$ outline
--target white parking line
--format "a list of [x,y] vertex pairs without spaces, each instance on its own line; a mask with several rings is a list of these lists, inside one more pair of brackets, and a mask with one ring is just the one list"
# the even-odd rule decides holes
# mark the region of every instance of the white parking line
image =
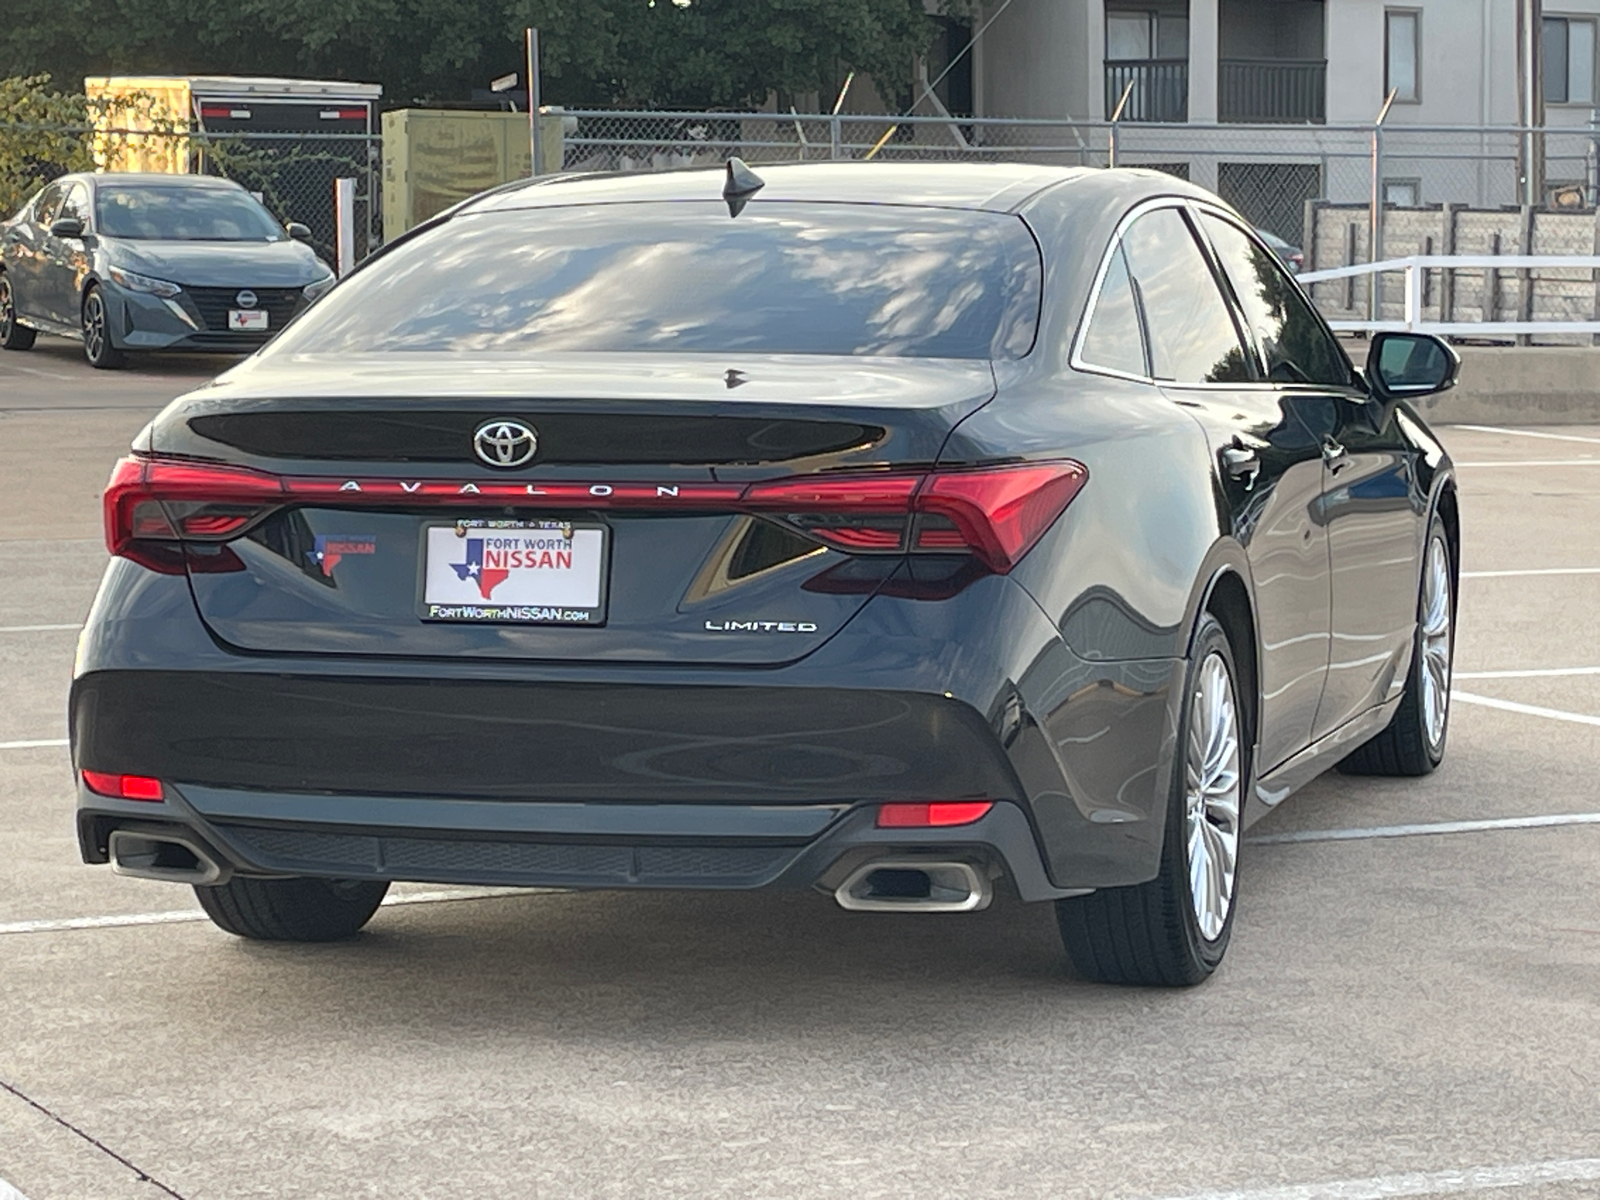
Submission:
[[20,741],[0,742],[0,751],[30,749],[50,747],[63,747],[69,744],[68,738],[55,739],[27,740]]
[[1600,567],[1559,567],[1551,568],[1470,571],[1461,572],[1460,578],[1501,578],[1543,576],[1583,575],[1600,575]]
[[1449,1195],[1500,1189],[1524,1188],[1556,1183],[1600,1180],[1600,1157],[1428,1172],[1411,1172],[1369,1178],[1255,1188],[1220,1190],[1185,1194],[1170,1200],[1387,1200],[1391,1197]]
[[1453,672],[1453,679],[1509,679],[1566,677],[1600,675],[1600,666],[1512,670],[1498,670],[1469,672],[1461,671]]
[[1591,726],[1600,727],[1600,716],[1570,712],[1452,690],[1451,696],[1454,701],[1526,715]]
[[1298,831],[1252,836],[1246,840],[1254,845],[1271,845],[1334,841],[1347,841],[1586,825],[1600,825],[1600,813],[1591,812],[1424,823],[1375,827]]
[[1459,425],[1454,428],[1472,431],[1514,436],[1590,444],[1600,444],[1600,438],[1577,435],[1567,435],[1547,433],[1530,430],[1474,425]]
[[[206,914],[198,909],[109,915],[103,916],[31,920],[0,924],[0,935],[199,922],[207,920]],[[562,889],[542,888],[462,888],[386,896],[382,907],[474,900],[515,896],[558,893]]]
[[1579,459],[1553,460],[1513,460],[1458,462],[1454,465],[1464,468],[1536,467],[1561,467],[1600,466],[1600,458],[1583,458]]
[[45,624],[6,626],[0,626],[0,633],[24,633],[65,630],[78,630],[82,628],[82,623],[66,623],[62,624]]
[[0,1179],[0,1200],[29,1200],[24,1194],[3,1179]]

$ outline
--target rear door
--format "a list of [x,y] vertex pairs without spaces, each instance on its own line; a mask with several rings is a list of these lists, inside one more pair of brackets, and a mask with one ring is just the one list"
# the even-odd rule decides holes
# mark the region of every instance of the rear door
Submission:
[[[548,356],[541,365],[500,365],[477,380],[456,361],[391,355],[347,363],[331,386],[327,371],[300,378],[286,368],[211,390],[159,422],[153,447],[158,454],[217,460],[291,482],[294,500],[173,514],[227,536],[223,543],[190,545],[187,564],[200,614],[218,638],[241,649],[283,653],[650,663],[776,664],[804,656],[840,629],[899,567],[897,532],[845,514],[809,515],[803,488],[788,509],[740,514],[733,505],[751,484],[932,466],[952,426],[993,397],[993,373],[985,361],[682,356]],[[523,432],[537,442],[527,463],[490,466],[504,445],[508,461],[528,450]],[[572,589],[538,590],[559,574]],[[226,523],[243,514],[242,536]]]
[[1263,384],[1257,353],[1213,271],[1185,206],[1161,206],[1136,218],[1124,233],[1123,245],[1147,325],[1152,373],[1173,401],[1191,411],[1207,431],[1221,468],[1221,483],[1234,535],[1245,548],[1253,576],[1260,647],[1259,771],[1268,771],[1308,744],[1327,669],[1329,614],[1327,533],[1317,517],[1322,488],[1321,449],[1298,415],[1299,397]]
[[1328,677],[1312,729],[1313,738],[1322,737],[1384,699],[1402,683],[1416,607],[1420,529],[1411,483],[1411,461],[1393,414],[1368,401],[1335,339],[1275,256],[1224,214],[1207,213],[1201,218],[1264,354],[1269,384],[1292,406],[1320,450],[1324,468],[1316,521],[1325,533],[1330,565],[1330,624]]

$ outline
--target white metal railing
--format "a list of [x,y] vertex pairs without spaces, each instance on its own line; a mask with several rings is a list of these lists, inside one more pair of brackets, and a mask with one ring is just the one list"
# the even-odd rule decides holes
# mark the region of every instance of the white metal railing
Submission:
[[1429,321],[1424,319],[1423,284],[1428,269],[1512,270],[1559,269],[1600,270],[1600,255],[1512,255],[1419,255],[1301,273],[1297,280],[1307,286],[1318,282],[1395,271],[1404,271],[1404,312],[1400,320],[1329,320],[1329,326],[1338,331],[1368,331],[1401,330],[1460,336],[1498,336],[1536,334],[1600,333],[1600,320]]

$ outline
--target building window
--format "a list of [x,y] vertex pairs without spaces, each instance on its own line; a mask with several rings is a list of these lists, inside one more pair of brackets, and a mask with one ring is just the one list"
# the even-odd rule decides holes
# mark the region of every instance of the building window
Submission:
[[1595,96],[1594,87],[1596,31],[1594,20],[1560,17],[1545,17],[1543,21],[1543,53],[1544,101],[1548,104],[1593,104]]
[[1187,15],[1143,9],[1106,12],[1106,59],[1113,61],[1164,59],[1187,59],[1189,40]]
[[1420,206],[1420,179],[1384,179],[1384,204],[1404,208],[1415,208]]
[[1413,11],[1392,11],[1386,11],[1385,48],[1385,97],[1392,91],[1397,102],[1416,102],[1420,100],[1420,13]]

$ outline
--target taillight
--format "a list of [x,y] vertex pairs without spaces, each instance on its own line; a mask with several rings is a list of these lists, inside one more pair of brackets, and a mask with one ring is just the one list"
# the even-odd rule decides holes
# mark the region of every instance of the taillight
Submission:
[[[1085,466],[1070,460],[951,470],[800,476],[748,484],[585,484],[492,479],[470,481],[285,477],[238,466],[134,456],[117,463],[104,496],[106,539],[111,554],[132,558],[158,571],[181,571],[186,557],[177,543],[217,544],[238,536],[265,514],[284,505],[418,507],[452,506],[527,509],[635,509],[755,513],[784,522],[820,542],[851,553],[915,553],[969,555],[997,574],[1010,571],[1063,512],[1088,478]],[[188,562],[189,570],[235,570],[241,566],[232,555],[209,551],[205,563]]]
[[919,552],[974,555],[994,572],[1007,573],[1058,518],[1087,480],[1087,468],[1076,462],[1065,460],[988,468],[832,478],[800,477],[752,485],[741,498],[740,509],[773,514],[822,542],[850,552]]
[[184,570],[183,556],[173,544],[181,540],[218,541],[235,535],[258,516],[288,499],[282,478],[246,468],[129,456],[116,463],[103,497],[106,545],[112,555],[132,558],[155,570],[173,574]]
[[879,806],[876,825],[881,828],[916,828],[961,826],[977,822],[994,807],[993,801],[945,801],[928,803],[900,802],[885,803]]
[[83,770],[81,776],[86,787],[92,792],[106,797],[141,801],[158,802],[164,799],[164,792],[160,779],[136,775]]

